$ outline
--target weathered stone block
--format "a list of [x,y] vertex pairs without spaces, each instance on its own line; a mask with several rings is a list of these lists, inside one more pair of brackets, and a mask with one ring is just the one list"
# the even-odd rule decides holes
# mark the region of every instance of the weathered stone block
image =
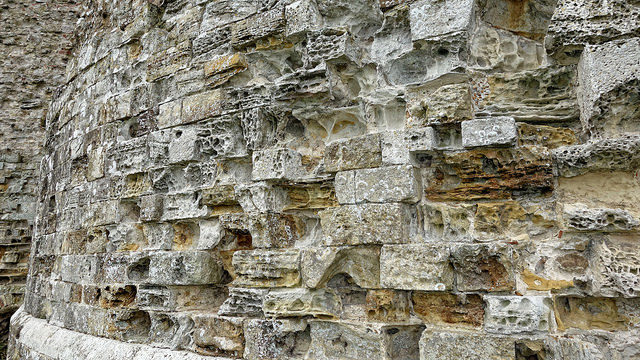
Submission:
[[420,196],[418,176],[417,171],[411,166],[393,166],[371,169],[363,169],[337,173],[335,183],[337,199],[342,199],[341,203],[352,203],[371,202],[375,203],[392,202],[403,202],[414,203],[418,201]]
[[584,51],[578,69],[578,77],[581,89],[579,101],[583,129],[588,131],[593,136],[608,136],[640,130],[637,121],[640,111],[640,106],[636,103],[640,93],[638,89],[640,82],[640,64],[637,60],[640,56],[640,39],[633,39],[611,42],[597,46],[587,46]]
[[224,316],[256,317],[260,317],[264,315],[262,309],[263,300],[269,290],[265,289],[239,288],[229,287],[229,296],[219,309],[218,314]]
[[591,261],[592,267],[592,291],[595,296],[613,296],[636,297],[640,292],[640,258],[638,255],[638,245],[633,235],[624,236],[618,235],[619,236],[610,235],[608,239],[601,239],[594,242]]
[[190,96],[184,99],[182,106],[181,117],[183,123],[189,123],[200,120],[220,115],[222,114],[227,100],[225,94],[222,90],[214,90]]
[[254,181],[267,180],[294,180],[299,179],[305,175],[305,169],[302,164],[302,158],[301,154],[293,150],[287,149],[267,149],[269,150],[255,151],[253,154],[253,163],[252,178]]
[[550,318],[550,299],[545,297],[537,296],[486,296],[485,321],[485,329],[490,332],[511,334],[516,333],[529,333],[543,331],[548,331]]
[[516,360],[514,342],[511,338],[475,334],[471,333],[440,332],[427,330],[422,335],[420,342],[420,360],[447,360],[470,359],[489,359],[512,360]]
[[267,320],[256,319],[245,322],[244,326],[245,346],[244,358],[248,360],[272,360],[303,359],[309,347],[310,341],[308,326],[306,320]]
[[409,242],[417,223],[416,209],[408,204],[376,204],[346,205],[324,210],[319,213],[324,235],[324,242],[328,245],[388,244]]
[[279,33],[284,31],[285,26],[284,11],[283,7],[279,6],[271,10],[256,14],[252,16],[231,25],[231,44],[235,47],[241,47],[249,45],[265,37]]
[[224,55],[217,58],[204,64],[204,71],[205,77],[209,78],[208,81],[212,87],[216,87],[224,83],[237,74],[246,70],[248,65],[244,56],[240,52],[228,55]]
[[400,130],[384,132],[381,136],[382,152],[382,162],[384,165],[405,164],[411,163],[411,158],[410,153],[413,151],[426,151],[433,150],[437,144],[437,140],[435,132],[430,126],[424,128],[420,128],[405,130]]
[[461,128],[462,134],[462,143],[464,147],[507,145],[515,143],[517,136],[517,130],[514,118],[504,117],[494,117],[496,118],[470,120],[462,122]]
[[495,244],[457,244],[452,246],[451,251],[451,258],[455,273],[457,288],[460,291],[512,291],[515,287],[515,282],[513,271],[511,249],[507,246]]
[[311,329],[311,342],[306,359],[382,359],[386,360],[395,359],[417,359],[419,351],[418,343],[423,327],[419,325],[403,325],[357,324],[322,321],[314,321],[310,323]]
[[237,286],[260,287],[293,287],[299,284],[300,280],[299,266],[300,250],[289,249],[287,250],[244,250],[236,251],[233,256],[233,266],[236,277],[233,284]]
[[359,246],[357,247],[332,247],[303,249],[301,259],[301,273],[304,284],[310,288],[320,288],[337,275],[342,274],[347,274],[354,283],[363,288],[375,288],[379,287],[380,281],[380,247],[367,247]]
[[142,258],[137,262],[130,266],[128,270],[129,278],[132,280],[150,284],[157,284],[166,285],[217,284],[221,282],[224,270],[220,259],[211,255],[210,253],[201,251],[173,251],[171,252],[160,252],[146,258]]
[[265,315],[271,317],[291,317],[295,316],[336,317],[341,313],[341,304],[340,299],[334,291],[321,289],[317,290],[299,289],[283,289],[281,290],[272,290],[265,295],[262,307]]
[[227,356],[235,358],[240,358],[244,351],[244,337],[242,319],[230,318],[207,314],[197,314],[193,316],[193,340],[196,352],[204,355],[213,356]]
[[322,22],[322,17],[314,1],[308,0],[299,0],[290,4],[285,7],[286,29],[285,34],[289,36],[298,34],[302,32],[315,30],[321,26]]
[[553,157],[557,164],[558,170],[561,176],[569,177],[579,175],[589,171],[606,170],[624,170],[638,167],[640,164],[640,136],[630,134],[615,138],[609,138],[593,140],[581,145],[564,146],[553,150]]
[[367,316],[367,320],[371,321],[390,322],[399,322],[408,321],[410,314],[410,308],[409,293],[405,291],[400,291],[383,289],[381,290],[371,290],[367,291],[365,308]]
[[412,40],[431,39],[457,32],[468,30],[472,16],[474,7],[472,2],[467,0],[463,1],[448,1],[435,2],[422,0],[411,5],[410,15]]
[[303,219],[295,215],[272,213],[263,213],[250,216],[249,225],[249,229],[252,239],[252,245],[257,248],[267,248],[292,247],[298,242],[302,240],[306,232],[306,225]]
[[371,134],[343,140],[338,140],[333,142],[328,145],[325,151],[325,170],[331,172],[371,167],[377,167],[381,165],[382,161],[380,134]]
[[453,289],[454,273],[449,261],[449,246],[442,244],[412,244],[410,245],[386,245],[382,247],[380,261],[380,271],[381,287],[409,290],[443,291]]
[[611,331],[627,329],[629,319],[620,314],[616,303],[616,299],[610,298],[585,297],[563,296],[559,296],[554,299],[554,312],[557,325],[559,330],[563,331],[569,328],[574,328],[586,330],[595,329],[601,329]]
[[413,292],[411,297],[413,305],[413,310],[416,315],[427,324],[431,324],[435,326],[478,327],[482,326],[484,319],[484,303],[481,296],[474,294],[459,294],[420,292]]
[[563,216],[567,228],[581,231],[601,231],[605,232],[628,231],[636,229],[640,223],[634,216],[627,211],[622,209],[593,208],[589,208],[576,204],[571,205],[565,205]]

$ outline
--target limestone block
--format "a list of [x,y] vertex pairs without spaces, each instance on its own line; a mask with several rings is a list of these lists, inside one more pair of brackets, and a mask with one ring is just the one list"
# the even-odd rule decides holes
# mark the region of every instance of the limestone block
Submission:
[[586,330],[595,329],[601,329],[611,331],[627,329],[629,319],[619,313],[616,299],[612,298],[584,297],[566,296],[558,297],[554,298],[554,312],[557,325],[559,330],[564,330],[568,328],[574,328]]
[[128,269],[130,274],[135,273],[142,276],[140,281],[151,284],[177,285],[206,284],[217,284],[221,282],[224,270],[220,259],[211,255],[210,253],[202,251],[173,251],[169,252],[161,252],[153,254],[149,259],[148,268],[145,270],[145,257]]
[[193,333],[193,320],[189,314],[181,313],[149,313],[150,323],[148,344],[153,346],[162,347],[180,347],[185,345],[185,340]]
[[144,196],[140,198],[140,220],[145,221],[155,221],[160,220],[162,216],[163,206],[163,196],[157,195],[150,195]]
[[461,294],[437,293],[414,291],[411,296],[413,312],[423,321],[427,324],[438,326],[469,327],[481,327],[484,321],[484,303],[481,296],[474,294]]
[[317,290],[301,289],[280,289],[270,291],[265,295],[262,307],[265,315],[269,317],[291,317],[295,316],[336,317],[341,313],[341,304],[340,299],[334,291],[322,289]]
[[454,278],[453,270],[448,260],[449,256],[449,246],[442,244],[413,244],[409,245],[386,245],[382,247],[380,261],[380,272],[381,286],[389,288],[412,290],[443,291],[452,289]]
[[196,310],[216,307],[222,304],[226,298],[226,292],[220,289],[207,284],[207,285],[172,286],[152,285],[141,285],[137,287],[136,301],[135,305],[142,310],[161,311],[174,311],[178,312],[188,310]]
[[221,85],[237,74],[246,70],[248,65],[244,56],[240,52],[228,55],[224,55],[217,58],[204,64],[204,75],[208,78],[208,82],[213,88]]
[[302,241],[306,231],[306,225],[303,219],[297,215],[270,213],[263,213],[250,216],[249,225],[249,229],[252,239],[252,246],[259,248],[293,247],[297,242]]
[[300,252],[296,249],[288,249],[286,250],[244,250],[236,251],[233,256],[233,266],[236,277],[234,281],[234,286],[263,287],[293,287],[299,284],[300,280],[299,265]]
[[178,125],[182,123],[181,115],[182,107],[182,99],[167,102],[159,105],[158,113],[156,121],[159,129],[163,129],[169,127]]
[[533,3],[513,4],[506,3],[498,0],[484,0],[479,3],[481,11],[481,19],[497,28],[508,30],[516,34],[535,40],[542,40],[546,33],[552,16],[556,7],[557,1],[553,0],[546,0]]
[[422,335],[420,342],[420,360],[446,360],[469,359],[491,359],[512,360],[516,360],[514,342],[511,338],[494,336],[482,334],[447,332],[440,332],[427,330]]
[[284,208],[284,210],[302,209],[322,209],[339,205],[336,196],[334,186],[328,183],[322,183],[318,184],[308,184],[291,186],[287,185],[281,186],[286,193],[288,198],[287,204]]
[[640,223],[634,216],[627,211],[622,209],[594,208],[589,208],[578,204],[564,205],[564,210],[563,217],[567,228],[574,229],[580,231],[602,231],[606,232],[627,231],[636,229]]
[[568,128],[564,128],[541,125],[534,125],[523,123],[517,124],[518,130],[518,142],[522,145],[533,145],[538,144],[553,149],[562,146],[573,145],[577,143],[577,137],[574,131]]
[[456,74],[455,73],[441,76],[433,80],[407,87],[405,95],[407,113],[407,126],[413,128],[419,128],[429,125],[456,123],[473,118],[473,104],[471,96],[469,77],[465,74]]
[[235,192],[235,185],[217,185],[212,187],[202,190],[202,203],[208,205],[212,206],[229,205],[237,205],[238,203],[237,198]]
[[433,150],[437,143],[436,135],[432,127],[414,129],[390,131],[382,133],[382,161],[384,165],[401,164],[406,164],[411,163],[410,152]]
[[274,212],[281,212],[288,202],[288,197],[286,192],[265,182],[258,182],[250,184],[238,184],[235,188],[236,196],[243,210],[248,213],[265,212],[271,211]]
[[175,46],[154,54],[148,61],[147,80],[151,82],[168,75],[172,74],[185,67],[191,58],[191,46],[190,42],[186,41]]
[[640,260],[638,256],[638,246],[634,239],[633,235],[623,236],[625,235],[617,236],[610,235],[609,238],[601,239],[594,242],[591,261],[592,267],[592,291],[595,296],[616,296],[633,297],[640,293],[640,275],[638,275],[638,269],[640,269]]
[[224,1],[219,1],[207,3],[205,9],[199,31],[204,32],[227,25],[228,24],[242,19],[254,14],[257,10],[257,4],[249,0],[242,0],[238,1],[230,0],[222,0]]
[[[371,46],[371,58],[378,62],[383,63],[399,56],[399,55],[412,49],[411,32],[408,7],[399,7],[391,11],[386,13],[382,27],[376,32],[375,37]],[[382,8],[386,5],[381,3]]]
[[308,326],[306,320],[294,319],[271,320],[253,319],[245,322],[244,326],[245,348],[243,358],[249,360],[268,360],[303,359],[308,349],[310,341]]
[[331,172],[342,171],[346,170],[380,166],[382,161],[381,151],[380,134],[371,134],[342,140],[338,140],[328,144],[325,153],[325,170]]
[[477,117],[500,116],[511,116],[517,121],[556,123],[566,123],[579,120],[580,114],[575,87],[570,85],[576,81],[577,75],[576,66],[547,66],[539,69],[510,73],[497,72],[492,74],[472,73],[471,91],[475,112]]
[[489,146],[509,145],[515,143],[517,136],[517,132],[515,120],[509,117],[494,117],[496,118],[470,120],[462,122],[462,143],[464,147]]
[[162,220],[174,220],[192,218],[203,217],[207,215],[208,211],[206,206],[200,206],[200,198],[198,194],[188,193],[184,193],[182,194],[174,194],[165,196],[163,201],[164,205],[162,217]]
[[457,32],[465,31],[469,28],[474,8],[472,1],[443,1],[435,3],[431,1],[423,0],[412,4],[410,9],[411,35],[412,40],[431,39]]
[[392,322],[399,322],[408,321],[410,314],[410,306],[409,293],[405,291],[401,291],[385,289],[379,290],[371,290],[367,291],[366,300],[366,308],[367,320],[372,321],[377,321],[389,323]]
[[241,357],[244,351],[244,337],[242,320],[237,318],[230,318],[209,314],[198,313],[193,316],[193,340],[196,352],[210,356],[226,356],[236,358]]
[[514,289],[515,285],[515,281],[513,273],[512,252],[510,248],[504,245],[492,244],[457,244],[452,246],[451,251],[451,258],[455,273],[457,288],[460,291],[510,291]]
[[[305,359],[382,359],[386,360],[395,359],[416,359],[419,353],[418,342],[423,327],[419,325],[400,325],[396,326],[380,324],[355,324],[343,322],[315,321],[309,323],[311,328],[311,343]],[[341,346],[334,346],[337,342]]]
[[229,287],[229,296],[222,305],[218,311],[218,315],[227,316],[256,317],[260,317],[264,315],[262,309],[263,299],[269,291],[268,289],[261,289],[245,288]]
[[640,163],[640,136],[629,134],[615,138],[608,138],[596,140],[592,140],[584,144],[560,147],[553,150],[554,159],[557,163],[558,169],[561,176],[569,177],[579,175],[588,171],[607,170],[624,170],[638,167]]
[[315,30],[322,25],[322,17],[314,1],[308,0],[299,0],[290,4],[285,7],[286,28],[285,35],[289,36],[298,34],[302,32]]
[[269,180],[295,180],[305,176],[305,170],[302,164],[302,158],[301,154],[293,150],[287,149],[269,149],[267,150],[257,151],[253,152],[253,163],[252,178],[254,181]]
[[355,62],[359,62],[359,49],[348,32],[332,30],[320,30],[308,34],[306,59],[305,57],[305,63],[308,68],[312,68],[322,64],[325,61],[335,60],[341,58],[346,58]]
[[389,203],[387,204],[374,204],[346,205],[321,211],[319,215],[324,235],[324,242],[328,245],[388,244],[409,242],[417,223],[416,209],[410,205]]
[[284,11],[284,7],[278,6],[271,10],[256,14],[231,25],[231,44],[235,47],[241,47],[249,45],[265,37],[279,33],[284,31],[285,26]]
[[485,329],[490,332],[507,334],[539,332],[540,331],[548,331],[550,318],[550,299],[540,296],[486,296],[485,319]]
[[371,202],[375,203],[390,202],[403,202],[414,203],[418,201],[420,196],[419,185],[417,175],[417,171],[411,166],[392,166],[372,169],[355,170],[344,172],[340,172],[336,174],[336,195],[339,199],[343,199],[342,203],[354,203]]
[[572,0],[559,0],[548,30],[548,36],[545,42],[551,53],[563,60],[577,60],[581,48],[587,44],[597,44],[619,38],[626,38],[640,35],[640,11],[637,6],[623,0],[610,1],[605,3],[591,0],[586,1]]
[[477,69],[492,70],[513,71],[534,70],[546,64],[546,56],[544,48],[540,42],[524,38],[520,35],[484,24],[479,24],[471,36],[470,47],[469,65]]
[[636,100],[639,93],[638,87],[640,80],[640,39],[632,39],[630,40],[616,41],[596,46],[587,46],[583,52],[578,69],[578,76],[581,88],[579,101],[583,129],[589,131],[592,136],[607,136],[640,130],[637,123],[640,110]]
[[356,247],[338,247],[310,248],[302,250],[301,261],[301,274],[304,285],[310,288],[320,288],[337,275],[342,274],[346,274],[351,278],[354,283],[363,288],[375,288],[379,287],[380,281],[380,247],[367,247],[360,246]]
[[183,123],[189,123],[200,120],[220,115],[223,113],[225,106],[227,100],[225,94],[222,90],[212,90],[184,98],[182,106],[181,117]]

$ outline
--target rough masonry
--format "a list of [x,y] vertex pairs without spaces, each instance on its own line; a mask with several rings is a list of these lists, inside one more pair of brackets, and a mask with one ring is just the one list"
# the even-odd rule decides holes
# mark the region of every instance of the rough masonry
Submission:
[[475,359],[616,360],[640,358],[640,120],[640,2],[624,0],[146,0],[121,1],[88,0],[74,34],[79,41],[63,82],[46,114],[46,134],[37,199],[37,215],[24,305],[12,319],[9,359],[45,360],[108,359],[383,359],[388,360]]
[[75,1],[54,1],[0,0],[0,302],[0,358],[5,358],[7,338],[9,331],[9,319],[22,303],[27,272],[28,259],[35,217],[38,186],[38,175],[45,133],[44,129],[45,115],[55,88],[64,83],[64,75],[67,61],[70,57],[78,7]]

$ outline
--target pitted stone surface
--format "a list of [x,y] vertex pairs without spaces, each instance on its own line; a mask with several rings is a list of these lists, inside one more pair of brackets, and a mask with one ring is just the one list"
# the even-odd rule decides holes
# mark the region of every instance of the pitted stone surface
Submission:
[[[77,42],[64,79],[43,119],[46,134],[41,162],[0,153],[0,201],[0,236],[6,236],[0,269],[16,280],[30,267],[23,310],[14,319],[8,359],[245,359],[249,360],[602,359],[626,360],[638,357],[640,278],[638,180],[637,4],[633,1],[497,0],[137,0],[125,2],[89,0],[73,34]],[[20,283],[7,281],[2,303],[17,304]],[[32,214],[34,228],[28,221],[6,223],[24,213]],[[24,256],[31,233],[34,240],[30,261]],[[11,41],[12,27],[2,33],[3,47]],[[25,169],[31,176],[13,176]]]

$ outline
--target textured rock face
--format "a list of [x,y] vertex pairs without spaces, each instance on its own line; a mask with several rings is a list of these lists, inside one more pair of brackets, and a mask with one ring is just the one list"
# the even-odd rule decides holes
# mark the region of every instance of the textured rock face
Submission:
[[36,210],[38,171],[44,143],[44,118],[56,87],[63,84],[66,64],[71,55],[73,32],[80,8],[77,1],[17,1],[1,0],[0,5],[0,87],[0,358],[4,358],[11,314],[17,310],[23,300],[28,261]]
[[9,359],[209,359],[286,360],[567,359],[640,359],[640,274],[639,135],[637,1],[473,0],[179,0],[95,1],[89,2],[74,34],[79,41],[65,79],[46,116],[46,144],[37,196],[37,217],[24,307],[14,316]]

